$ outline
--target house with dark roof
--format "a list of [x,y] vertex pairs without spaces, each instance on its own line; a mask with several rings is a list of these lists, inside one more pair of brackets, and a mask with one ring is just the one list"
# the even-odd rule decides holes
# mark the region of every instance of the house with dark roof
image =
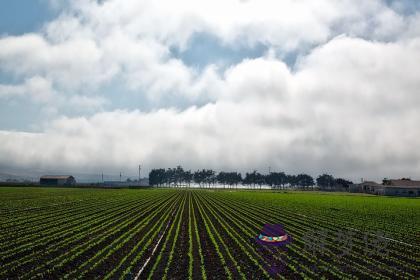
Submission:
[[420,196],[420,181],[403,178],[404,179],[398,179],[384,180],[383,185],[383,189],[384,195],[403,196],[413,197],[418,196]]
[[76,183],[76,181],[74,177],[70,175],[45,175],[40,177],[40,185],[60,186],[68,186],[75,185]]
[[349,191],[351,192],[366,193],[378,195],[397,196],[411,197],[415,197],[420,196],[420,181],[403,178],[404,179],[384,179],[382,185],[372,181],[365,181],[359,184],[354,184],[349,186]]
[[353,184],[349,186],[349,192],[362,193],[376,194],[378,195],[383,194],[383,185],[381,184],[379,184],[373,181],[363,181],[362,183],[358,184]]

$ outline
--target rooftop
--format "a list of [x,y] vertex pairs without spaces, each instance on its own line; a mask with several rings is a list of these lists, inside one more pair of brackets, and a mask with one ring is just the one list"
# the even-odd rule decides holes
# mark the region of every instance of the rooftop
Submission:
[[67,179],[74,176],[69,175],[45,175],[40,177],[42,178],[40,179]]
[[413,180],[407,179],[390,179],[392,180],[388,180],[388,183],[384,186],[391,187],[397,187],[414,188],[420,188],[420,181]]

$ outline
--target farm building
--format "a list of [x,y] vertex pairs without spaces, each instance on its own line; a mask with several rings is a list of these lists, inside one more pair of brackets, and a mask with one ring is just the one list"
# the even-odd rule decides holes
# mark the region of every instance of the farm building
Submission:
[[75,185],[76,181],[74,177],[70,175],[46,175],[40,177],[40,184],[43,185],[55,185],[59,186],[68,185]]
[[375,182],[371,181],[367,181],[357,184],[350,185],[349,190],[351,192],[367,193],[372,194],[381,195],[398,196],[413,197],[420,196],[420,181],[416,181],[408,179],[400,179],[396,180],[392,179],[390,180],[384,180],[383,184],[379,184]]
[[385,195],[404,196],[420,196],[420,181],[413,180],[409,179],[402,179],[394,180],[396,179],[393,179],[389,180],[384,180],[383,188],[384,192],[383,194]]
[[349,192],[361,193],[380,194],[381,194],[383,189],[383,185],[381,184],[379,184],[373,181],[363,181],[362,183],[358,184],[353,184],[349,186]]

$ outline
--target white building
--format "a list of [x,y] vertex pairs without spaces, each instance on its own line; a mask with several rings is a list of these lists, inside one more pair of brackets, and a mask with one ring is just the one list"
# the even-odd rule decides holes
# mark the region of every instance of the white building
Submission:
[[415,197],[420,196],[420,181],[418,181],[402,178],[404,179],[398,179],[384,180],[383,184],[379,184],[375,182],[371,181],[367,181],[357,184],[350,185],[349,190],[351,192],[367,193],[371,194],[382,195],[394,196]]

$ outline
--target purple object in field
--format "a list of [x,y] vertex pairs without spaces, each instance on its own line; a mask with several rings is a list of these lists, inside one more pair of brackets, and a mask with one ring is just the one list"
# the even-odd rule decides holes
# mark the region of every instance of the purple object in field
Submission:
[[257,243],[258,243],[262,245],[279,246],[283,246],[291,242],[291,237],[287,234],[283,228],[283,226],[279,224],[265,224],[260,233],[256,238]]

